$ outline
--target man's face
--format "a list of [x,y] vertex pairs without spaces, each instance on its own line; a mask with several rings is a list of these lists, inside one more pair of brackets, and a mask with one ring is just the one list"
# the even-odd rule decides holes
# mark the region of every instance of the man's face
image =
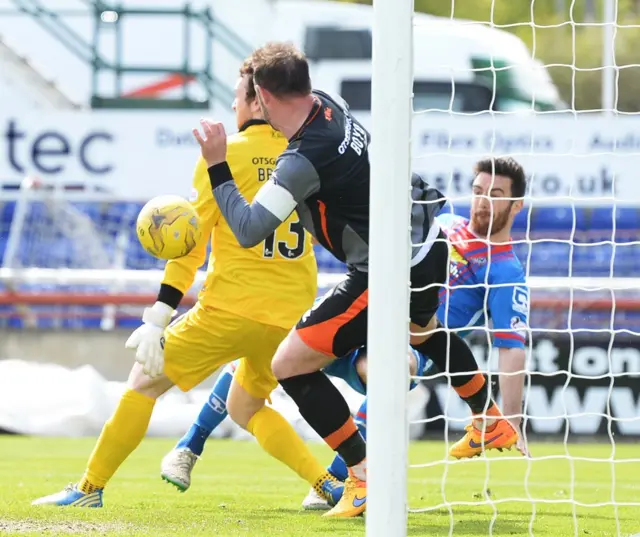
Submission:
[[235,112],[237,125],[239,128],[248,121],[256,117],[256,113],[259,108],[256,99],[252,101],[247,102],[246,96],[247,98],[248,77],[244,75],[238,78],[235,88],[235,98],[232,107]]
[[481,236],[486,237],[498,233],[507,227],[510,229],[513,219],[522,206],[522,201],[511,201],[512,194],[511,189],[512,180],[508,177],[482,172],[476,176],[472,186],[473,194],[471,209],[471,222],[473,230]]

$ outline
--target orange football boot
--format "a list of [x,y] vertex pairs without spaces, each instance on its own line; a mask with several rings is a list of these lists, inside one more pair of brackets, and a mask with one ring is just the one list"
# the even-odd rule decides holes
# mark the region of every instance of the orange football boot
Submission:
[[466,433],[464,437],[453,445],[449,451],[450,455],[457,458],[471,458],[479,455],[486,450],[497,449],[501,451],[504,449],[511,449],[517,442],[519,437],[517,432],[508,420],[504,418],[498,418],[496,422],[490,426],[488,426],[484,432],[472,424],[465,427]]

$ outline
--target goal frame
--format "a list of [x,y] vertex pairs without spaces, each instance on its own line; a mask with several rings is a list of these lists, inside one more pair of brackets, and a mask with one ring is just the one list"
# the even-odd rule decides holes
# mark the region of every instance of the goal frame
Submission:
[[404,358],[409,341],[409,281],[411,244],[410,225],[411,203],[411,131],[413,111],[413,0],[375,0],[373,7],[372,55],[372,127],[370,203],[369,296],[367,346],[368,350],[367,467],[367,496],[366,537],[406,537],[408,516],[407,501],[408,445],[409,427],[407,412],[408,362]]

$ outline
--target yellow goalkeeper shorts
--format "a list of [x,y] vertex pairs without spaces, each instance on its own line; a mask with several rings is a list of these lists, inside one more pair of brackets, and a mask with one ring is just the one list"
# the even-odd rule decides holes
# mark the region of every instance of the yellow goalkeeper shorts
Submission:
[[171,323],[165,331],[164,355],[165,359],[165,373],[169,379],[183,391],[188,391],[204,380],[222,366],[242,357],[234,378],[251,396],[267,399],[278,383],[271,370],[272,359],[281,341],[286,337],[288,330],[278,327],[257,322],[220,309],[202,306],[198,303],[194,307]]

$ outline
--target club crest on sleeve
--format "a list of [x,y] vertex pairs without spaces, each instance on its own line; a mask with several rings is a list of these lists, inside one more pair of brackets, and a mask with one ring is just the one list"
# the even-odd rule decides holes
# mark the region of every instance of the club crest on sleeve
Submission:
[[511,318],[510,324],[510,328],[515,331],[515,333],[522,337],[526,337],[527,325],[519,316],[515,316]]

